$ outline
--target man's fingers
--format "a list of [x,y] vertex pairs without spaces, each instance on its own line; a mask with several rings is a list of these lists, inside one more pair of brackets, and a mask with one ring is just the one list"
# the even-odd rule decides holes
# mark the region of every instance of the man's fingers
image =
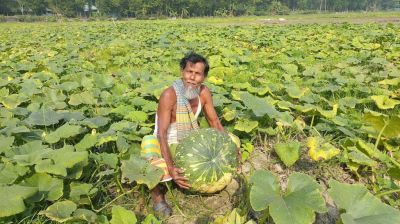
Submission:
[[176,168],[177,173],[181,174],[185,173],[184,172],[182,169],[178,168]]
[[186,182],[180,181],[176,181],[176,183],[177,183],[179,187],[186,189],[189,189],[191,187],[190,184],[189,184]]
[[188,182],[189,179],[183,176],[177,176],[173,179],[176,180],[181,181]]

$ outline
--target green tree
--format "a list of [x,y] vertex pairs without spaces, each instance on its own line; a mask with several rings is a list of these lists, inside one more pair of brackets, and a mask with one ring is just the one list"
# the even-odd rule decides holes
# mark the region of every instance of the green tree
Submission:
[[32,14],[37,15],[42,15],[46,13],[46,10],[47,4],[45,0],[27,0],[27,6],[31,11]]

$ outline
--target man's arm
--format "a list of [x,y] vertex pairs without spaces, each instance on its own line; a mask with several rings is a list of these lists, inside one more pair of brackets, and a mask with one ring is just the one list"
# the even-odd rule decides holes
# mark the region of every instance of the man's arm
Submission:
[[215,110],[215,109],[212,98],[211,91],[207,88],[209,87],[204,86],[203,88],[204,88],[202,92],[202,97],[204,104],[203,110],[206,118],[208,122],[211,127],[223,132],[224,132],[224,129],[221,123]]
[[171,116],[176,100],[176,96],[175,92],[172,88],[168,88],[168,89],[164,91],[160,97],[157,113],[158,120],[157,122],[158,130],[157,130],[161,153],[167,165],[169,173],[175,182],[182,188],[188,189],[191,186],[187,183],[188,179],[183,176],[183,171],[180,169],[175,167],[169,148],[167,138],[167,132],[171,122]]

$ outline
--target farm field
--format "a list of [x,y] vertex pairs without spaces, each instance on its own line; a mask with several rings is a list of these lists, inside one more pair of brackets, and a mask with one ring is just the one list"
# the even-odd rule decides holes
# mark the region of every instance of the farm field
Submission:
[[[152,133],[157,103],[161,92],[179,77],[179,61],[185,53],[193,50],[207,57],[211,67],[205,84],[212,90],[215,106],[225,129],[240,137],[243,164],[241,173],[225,190],[213,195],[201,195],[184,192],[169,183],[168,200],[174,207],[174,215],[162,222],[169,223],[331,223],[340,220],[344,223],[363,223],[373,215],[374,223],[400,223],[400,27],[395,14],[379,14],[365,17],[355,14],[352,19],[338,14],[338,23],[330,23],[331,18],[320,15],[313,23],[310,17],[287,17],[285,22],[274,24],[264,18],[198,19],[185,20],[48,23],[4,23],[0,25],[0,223],[135,223],[162,223],[153,216],[148,188],[155,185],[160,176],[140,158],[140,144],[143,136]],[[206,119],[201,119],[200,126],[207,127]]]

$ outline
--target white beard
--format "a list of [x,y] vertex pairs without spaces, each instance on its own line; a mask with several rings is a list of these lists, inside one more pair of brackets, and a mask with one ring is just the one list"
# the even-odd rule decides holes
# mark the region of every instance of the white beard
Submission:
[[200,87],[185,86],[185,90],[184,95],[186,99],[190,100],[194,99],[198,97],[200,92]]

